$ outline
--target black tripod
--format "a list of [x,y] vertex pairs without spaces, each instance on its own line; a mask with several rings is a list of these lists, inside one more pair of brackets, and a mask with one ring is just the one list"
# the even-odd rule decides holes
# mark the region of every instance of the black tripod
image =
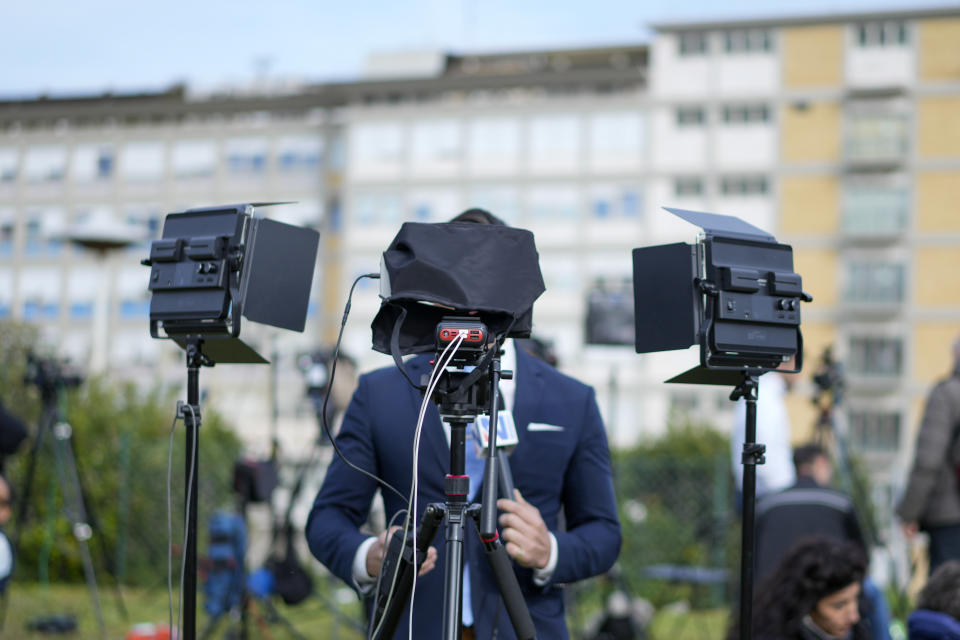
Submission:
[[[13,541],[13,554],[17,555],[23,530],[27,522],[30,502],[39,454],[48,436],[52,436],[52,445],[58,482],[63,500],[63,513],[70,523],[72,533],[79,546],[84,573],[99,631],[99,637],[106,638],[106,631],[100,601],[96,575],[88,543],[93,536],[96,525],[96,519],[86,505],[86,493],[81,482],[73,447],[72,428],[63,415],[60,408],[62,390],[66,387],[80,385],[80,378],[61,375],[55,363],[37,363],[37,374],[29,381],[37,386],[40,391],[43,409],[36,436],[31,449],[23,487],[23,493],[18,507],[16,525]],[[105,549],[103,536],[97,536],[104,558],[110,558]],[[118,602],[124,616],[125,611],[118,591]],[[6,595],[4,595],[4,615],[6,608]]]
[[745,436],[741,460],[743,467],[743,497],[742,520],[740,605],[739,620],[740,640],[753,640],[752,613],[754,570],[756,479],[756,465],[764,463],[765,445],[756,442],[756,405],[758,394],[759,376],[765,372],[759,369],[744,369],[742,373],[743,379],[730,395],[730,399],[735,401],[742,397],[746,405]]
[[[469,479],[465,472],[466,429],[489,397],[490,425],[489,429],[490,451],[495,453],[498,409],[498,385],[501,378],[508,379],[513,375],[509,372],[501,372],[499,357],[495,355],[490,363],[485,391],[481,379],[470,385],[466,373],[444,371],[442,375],[448,377],[447,392],[438,395],[441,416],[450,426],[450,470],[444,482],[445,503],[427,506],[416,541],[417,553],[410,549],[403,551],[402,569],[393,571],[398,575],[391,585],[392,597],[378,594],[377,609],[374,619],[375,640],[385,640],[392,637],[409,596],[414,575],[441,521],[445,521],[445,565],[442,616],[442,639],[459,640],[462,634],[463,548],[465,519],[469,517],[473,519],[508,614],[517,636],[522,640],[536,639],[536,632],[509,557],[498,535],[496,506],[500,457],[490,454],[485,464],[482,501],[480,505],[468,503]],[[390,575],[393,564],[387,562],[384,567],[384,575]],[[399,541],[400,535],[392,538]]]

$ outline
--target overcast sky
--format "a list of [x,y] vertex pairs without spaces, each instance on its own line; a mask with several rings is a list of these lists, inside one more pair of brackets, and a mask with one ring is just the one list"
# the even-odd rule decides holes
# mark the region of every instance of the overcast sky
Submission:
[[166,0],[160,4],[129,0],[0,0],[0,61],[0,98],[163,89],[179,81],[201,89],[227,84],[245,84],[264,72],[275,78],[317,81],[357,78],[362,72],[365,55],[379,52],[432,49],[462,53],[589,45],[622,44],[648,40],[650,23],[957,5],[959,0],[914,0],[733,0],[721,4],[713,0],[482,0],[282,0],[251,2],[244,0]]

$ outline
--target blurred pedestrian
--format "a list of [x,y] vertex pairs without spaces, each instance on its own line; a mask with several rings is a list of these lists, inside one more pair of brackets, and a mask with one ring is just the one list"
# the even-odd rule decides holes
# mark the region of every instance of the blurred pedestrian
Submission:
[[[817,536],[828,537],[856,544],[867,556],[868,545],[861,528],[854,504],[847,495],[830,487],[833,475],[833,464],[826,449],[819,444],[811,443],[796,448],[792,454],[797,481],[792,487],[766,496],[758,501],[756,512],[756,574],[759,581],[774,571],[788,551],[802,539]],[[868,622],[871,635],[875,640],[889,640],[890,613],[883,594],[870,577],[865,577],[863,584],[864,606],[862,613]]]
[[960,640],[960,560],[951,560],[942,564],[931,576],[918,598],[917,609],[908,617],[908,630],[910,640]]
[[[762,580],[756,592],[753,605],[753,632],[756,640],[867,640],[870,635],[860,616],[860,595],[867,564],[860,547],[854,543],[828,538],[812,538],[800,542],[789,551],[775,571]],[[734,639],[739,637],[738,625],[733,625],[728,638]]]
[[952,345],[953,367],[950,377],[937,383],[928,396],[916,442],[914,460],[905,491],[897,509],[905,535],[911,540],[920,529],[926,531],[929,537],[929,570],[931,574],[943,563],[951,559],[960,559],[960,491],[958,487],[958,473],[960,469],[960,440],[957,436],[960,429],[960,334]]
[[3,529],[12,516],[12,490],[5,477],[0,474],[0,594],[5,592],[10,577],[12,573],[14,561],[13,548]]

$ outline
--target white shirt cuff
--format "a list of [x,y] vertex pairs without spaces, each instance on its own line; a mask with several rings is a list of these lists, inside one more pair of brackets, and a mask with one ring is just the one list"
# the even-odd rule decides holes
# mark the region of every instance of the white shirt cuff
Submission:
[[535,569],[533,573],[533,581],[538,586],[545,586],[550,580],[555,572],[558,561],[558,548],[557,541],[553,533],[550,531],[551,549],[549,559],[547,565],[543,568]]
[[366,559],[369,549],[376,541],[377,537],[369,537],[357,548],[352,567],[352,574],[355,585],[361,593],[368,593],[376,582],[376,576],[371,576],[367,573],[366,564]]

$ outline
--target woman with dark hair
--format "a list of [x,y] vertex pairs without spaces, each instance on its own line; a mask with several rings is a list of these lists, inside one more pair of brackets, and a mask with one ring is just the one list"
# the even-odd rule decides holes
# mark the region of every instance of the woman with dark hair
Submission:
[[[871,638],[865,623],[861,621],[859,603],[861,584],[866,572],[867,563],[860,546],[834,538],[809,538],[798,543],[786,555],[776,570],[756,587],[753,609],[753,629],[756,640],[857,640]],[[736,637],[737,629],[733,628],[731,637]]]
[[944,639],[949,640],[960,640],[960,560],[950,560],[940,565],[933,573],[918,598],[917,609],[908,617],[908,631],[910,640]]

